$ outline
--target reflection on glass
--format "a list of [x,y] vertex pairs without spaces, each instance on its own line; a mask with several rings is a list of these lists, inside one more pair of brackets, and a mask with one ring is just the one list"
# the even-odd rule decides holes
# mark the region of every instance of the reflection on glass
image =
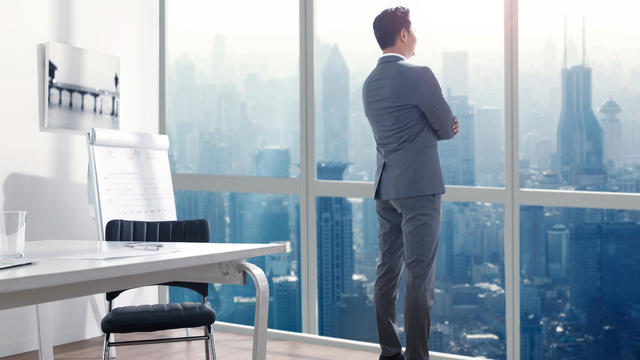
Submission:
[[[500,359],[506,359],[503,224],[503,206],[495,204],[469,203],[444,203],[442,228],[438,252],[436,285],[429,343],[430,350],[434,351]],[[373,306],[373,289],[379,252],[377,236],[377,218],[374,199],[362,199],[319,197],[317,201],[318,291],[319,330],[321,335],[373,342],[378,342]],[[404,344],[404,318],[403,314],[404,280],[400,287],[398,303],[398,322],[401,338]]]
[[173,172],[225,175],[247,175],[281,177],[296,177],[299,172],[299,146],[298,3],[284,0],[251,2],[251,11],[246,11],[245,5],[234,2],[202,0],[168,1],[167,10],[168,37],[167,56],[167,132],[171,140],[170,157]]
[[640,267],[640,211],[522,206],[521,210],[520,243],[521,254],[520,263],[521,282],[520,286],[521,360],[558,359],[636,359],[640,353],[640,286],[636,285]]
[[[480,2],[466,1],[440,2],[437,7],[422,1],[415,0],[401,2],[411,10],[412,25],[417,33],[418,41],[416,56],[408,61],[415,64],[428,66],[436,73],[446,99],[460,122],[460,133],[455,139],[439,143],[440,157],[445,183],[449,185],[504,186],[503,55],[503,26],[502,12],[503,2],[494,0]],[[397,4],[379,0],[364,3],[324,0],[315,4],[316,26],[315,60],[316,158],[318,163],[339,162],[348,164],[343,180],[373,181],[376,164],[376,147],[372,132],[364,113],[362,101],[362,85],[370,71],[374,68],[381,53],[372,31],[373,18],[382,10]],[[477,35],[469,38],[469,32]],[[319,179],[327,179],[318,174]]]
[[[268,278],[270,290],[268,327],[276,329],[301,332],[301,302],[299,262],[300,258],[299,239],[299,201],[297,196],[289,195],[277,195],[183,191],[176,191],[176,206],[179,219],[208,219],[210,227],[210,241],[217,243],[286,243],[287,249],[286,253],[247,259],[262,268]],[[249,280],[246,286],[210,284],[208,302],[216,311],[218,320],[253,326],[255,305],[255,287]],[[179,288],[170,288],[170,302],[193,301],[201,301],[195,292]]]
[[[545,0],[534,2],[523,2],[520,12],[520,97],[520,185],[524,187],[555,189],[622,192],[640,192],[640,151],[636,139],[640,131],[640,106],[637,100],[640,94],[640,51],[627,45],[635,42],[640,31],[637,27],[637,18],[619,11],[628,4],[622,1],[604,3],[596,0],[558,2]],[[548,20],[541,24],[539,20],[542,15]]]

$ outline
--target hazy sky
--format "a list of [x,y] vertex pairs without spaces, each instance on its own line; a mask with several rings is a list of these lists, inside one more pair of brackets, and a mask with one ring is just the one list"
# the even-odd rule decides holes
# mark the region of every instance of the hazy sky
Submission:
[[261,73],[266,71],[272,76],[292,76],[297,74],[299,59],[299,19],[298,2],[293,0],[245,0],[223,1],[199,0],[168,1],[167,10],[168,16],[168,47],[170,60],[178,58],[184,54],[197,61],[206,59],[212,55],[215,34],[225,35],[226,45],[227,61],[248,71]]
[[[419,41],[414,62],[439,69],[443,51],[467,50],[470,64],[503,64],[504,28],[503,0],[399,1],[377,0],[316,0],[316,35],[321,42],[338,44],[351,69],[364,71],[374,64],[379,51],[372,32],[372,20],[379,11],[390,6],[403,5],[411,8],[411,16]],[[215,34],[220,33],[226,36],[227,59],[243,67],[255,67],[255,71],[268,71],[273,76],[296,75],[298,63],[298,0],[247,0],[225,1],[197,0],[173,0],[168,3],[169,24],[168,28],[170,59],[187,53],[194,59],[205,58],[211,54]],[[582,29],[582,13],[587,17],[587,47],[588,59],[593,62],[610,63],[618,60],[627,68],[640,65],[640,22],[638,18],[640,2],[621,0],[602,1],[598,0],[522,0],[519,5],[520,23],[520,69],[542,69],[545,45],[550,41],[554,44],[559,65],[562,59],[564,14],[567,14],[569,39],[574,46],[573,54],[581,55]]]

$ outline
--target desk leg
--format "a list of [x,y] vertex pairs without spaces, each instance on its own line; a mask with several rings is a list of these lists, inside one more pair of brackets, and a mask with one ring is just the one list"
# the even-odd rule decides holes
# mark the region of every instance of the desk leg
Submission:
[[45,303],[41,304],[36,304],[36,311],[38,327],[39,351],[39,360],[54,360],[53,351],[53,343],[51,337],[51,328],[50,307],[50,303]]
[[253,351],[252,360],[266,360],[266,354],[267,328],[269,297],[269,287],[267,279],[263,271],[257,265],[245,262],[240,264],[239,265],[240,269],[250,275],[256,287],[256,301],[255,318],[253,340]]

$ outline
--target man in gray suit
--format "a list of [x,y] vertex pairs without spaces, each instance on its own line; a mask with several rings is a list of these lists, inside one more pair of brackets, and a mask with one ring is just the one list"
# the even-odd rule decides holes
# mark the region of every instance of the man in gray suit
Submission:
[[[438,155],[437,142],[451,138],[458,133],[458,124],[443,96],[437,80],[429,67],[408,64],[407,58],[413,56],[416,43],[407,8],[397,7],[382,11],[375,19],[373,25],[375,36],[383,52],[376,66],[363,84],[363,100],[365,112],[373,131],[377,147],[377,165],[374,196],[378,215],[380,256],[375,284],[374,301],[379,340],[381,347],[380,359],[401,359],[420,360],[429,358],[428,341],[435,275],[435,262],[440,228],[441,196],[445,191]],[[405,317],[406,351],[403,356],[396,321],[396,305],[403,264],[406,269]]]

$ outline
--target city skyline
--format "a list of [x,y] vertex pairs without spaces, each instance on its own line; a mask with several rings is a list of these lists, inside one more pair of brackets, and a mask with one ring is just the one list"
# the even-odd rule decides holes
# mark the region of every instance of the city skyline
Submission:
[[[638,295],[617,285],[606,287],[601,279],[613,279],[612,265],[622,252],[640,252],[631,239],[640,234],[638,212],[589,209],[556,209],[545,207],[522,207],[520,212],[521,300],[521,354],[523,359],[568,358],[568,354],[600,353],[618,343],[620,354],[634,352],[632,322],[622,320],[599,304],[613,304],[611,297],[600,298],[604,291],[615,291],[623,299],[615,305],[639,315]],[[175,172],[292,177],[298,176],[300,160],[298,90],[296,78],[271,78],[265,73],[249,72],[235,80],[218,68],[230,62],[227,40],[219,35],[204,69],[186,57],[175,62],[170,78],[169,133],[172,140],[172,165]],[[608,166],[606,154],[614,153],[615,134],[635,131],[627,116],[635,113],[628,96],[618,97],[615,84],[589,63],[576,66],[549,61],[547,74],[521,72],[520,112],[521,130],[520,185],[555,189],[582,188],[637,192],[640,188],[640,170],[627,143],[621,143],[619,160]],[[504,206],[500,204],[468,203],[444,203],[430,346],[433,351],[506,359],[504,231]],[[376,214],[372,199],[317,198],[316,207],[319,334],[375,342],[371,296],[377,253]],[[287,241],[291,249],[284,258],[257,260],[272,272],[268,275],[273,290],[269,327],[301,331],[299,200],[296,196],[245,194],[195,193],[176,197],[179,216],[211,218],[224,232],[223,242]],[[370,181],[375,164],[375,145],[362,110],[360,91],[364,69],[357,69],[338,43],[316,43],[316,163],[319,179]],[[504,186],[504,120],[501,86],[489,88],[485,95],[472,97],[479,75],[474,69],[474,54],[469,51],[441,52],[443,68],[437,69],[445,97],[460,120],[464,136],[440,145],[446,184],[473,186]],[[220,320],[251,324],[252,291],[220,287],[210,301],[221,308]],[[607,171],[596,186],[557,168],[563,150],[555,146],[570,136],[576,135],[582,145],[568,148],[565,163],[581,171]],[[561,118],[596,124],[601,131],[595,135],[563,130]],[[561,101],[563,93],[566,99],[583,98],[579,106]],[[609,237],[608,232],[619,234],[626,242]],[[399,325],[403,321],[401,306],[398,315]],[[586,316],[585,308],[599,314]],[[625,330],[632,338],[619,336]],[[362,332],[356,324],[367,324]]]
[[[505,354],[504,285],[504,262],[502,254],[502,207],[468,204],[447,204],[447,219],[463,217],[468,214],[477,214],[468,220],[448,221],[443,230],[445,243],[442,264],[447,264],[438,277],[437,289],[440,306],[434,310],[434,324],[439,334],[430,346],[437,351],[501,357]],[[372,199],[362,202],[341,198],[317,198],[318,293],[319,330],[322,335],[376,342],[375,321],[373,314],[373,284],[377,254],[377,220]],[[214,124],[204,125],[198,116],[174,130],[184,137],[175,139],[172,166],[194,172],[232,174],[236,171],[261,176],[289,177],[295,172],[295,156],[286,146],[260,145],[253,152],[241,143],[226,141],[246,124],[254,124],[251,110],[253,101],[263,95],[264,88],[255,85],[265,81],[249,74],[242,84],[254,86],[241,92],[232,87],[204,86],[202,90],[227,102],[224,108],[226,119],[212,117]],[[363,167],[361,162],[375,161],[375,146],[372,138],[352,143],[351,129],[360,137],[363,131],[370,132],[366,122],[344,131],[342,123],[353,120],[352,110],[361,112],[361,103],[350,104],[350,83],[343,81],[349,71],[338,46],[326,44],[319,52],[325,63],[319,70],[317,115],[320,123],[318,135],[318,178],[337,181],[349,178],[366,180],[373,168]],[[291,243],[291,251],[286,259],[296,265],[299,261],[299,236],[291,231],[299,219],[289,204],[289,214],[273,212],[282,206],[269,205],[269,197],[279,202],[282,197],[257,194],[222,194],[182,192],[175,197],[179,216],[210,218],[226,235],[219,241],[240,242],[278,241],[265,235],[272,228]],[[267,274],[275,295],[269,307],[275,309],[269,321],[271,327],[299,332],[301,298],[298,266],[271,266],[271,260],[256,260],[268,269],[281,269]],[[220,320],[251,324],[251,317],[246,315],[255,305],[251,287],[239,290],[223,286],[212,289],[211,304],[220,307]],[[452,144],[450,165],[459,161],[465,163],[464,167],[450,166],[451,171],[467,186],[475,183],[474,132],[469,131]],[[193,67],[183,59],[176,63],[176,77],[186,82],[175,86],[176,94],[192,91],[196,85]],[[473,107],[464,95],[448,97],[455,109],[466,112],[464,119],[468,124],[474,121]],[[172,114],[189,113],[189,98],[175,95]],[[212,63],[226,63],[224,45],[214,46]],[[259,142],[265,132],[241,131],[246,143]],[[490,330],[474,319],[479,313],[491,314],[492,326]],[[457,239],[472,234],[484,234],[480,239],[461,242]],[[172,299],[184,299],[185,293],[177,289],[171,292]],[[216,114],[221,112],[203,104],[200,111]],[[491,118],[498,114],[493,108],[485,108]],[[203,125],[227,134],[223,135],[211,130],[202,130]],[[362,152],[354,151],[352,144],[364,147]],[[403,314],[400,307],[397,317],[402,325]],[[263,223],[262,218],[283,220]],[[247,111],[233,111],[228,104]],[[356,331],[363,323],[368,331]],[[482,296],[486,301],[473,300],[474,296]],[[223,38],[217,38],[216,44],[225,44]],[[404,331],[401,324],[400,335],[404,340]],[[400,292],[400,304],[404,295],[403,288]],[[486,220],[476,224],[475,218]],[[191,98],[201,98],[192,92]]]
[[[534,157],[527,154],[542,152],[553,152],[557,142],[556,137],[550,130],[556,128],[558,123],[558,119],[554,113],[559,112],[561,107],[560,101],[553,102],[545,101],[547,108],[543,114],[539,111],[540,99],[536,100],[537,94],[530,94],[523,92],[526,96],[521,96],[521,112],[520,116],[521,126],[521,156],[541,168],[541,165],[549,165],[550,160],[535,159],[538,155]],[[595,86],[593,90],[593,101],[596,105],[602,103],[607,99],[615,99],[617,103],[621,103],[624,110],[618,116],[621,125],[633,131],[621,131],[622,137],[621,146],[621,150],[625,157],[622,162],[626,167],[630,163],[640,162],[640,150],[633,146],[633,142],[630,137],[632,133],[640,131],[640,121],[629,120],[629,116],[633,116],[637,113],[636,119],[640,119],[640,107],[634,103],[629,103],[629,95],[619,97],[615,95],[617,87],[613,87],[614,90],[607,92],[610,94],[603,98],[597,94],[602,94],[601,86]],[[292,115],[286,120],[281,116],[277,116],[280,120],[275,122],[263,121],[259,123],[253,121],[248,124],[252,126],[264,124],[272,127],[272,131],[281,132],[276,141],[271,141],[272,144],[279,143],[278,145],[272,145],[268,144],[265,146],[282,146],[289,147],[294,158],[299,157],[297,135],[298,121],[294,118],[298,116],[292,105],[287,111]],[[370,180],[370,174],[363,174],[363,171],[371,173],[374,163],[370,160],[371,156],[362,152],[359,154],[350,154],[353,165],[348,171],[345,179],[354,180]],[[347,143],[352,144],[358,144],[358,149],[365,149],[367,144],[372,144],[373,140],[368,132],[366,127],[362,125],[362,121],[356,121],[352,118],[348,120],[349,128],[353,127],[353,131],[346,131],[340,135],[351,134],[360,134],[365,133],[365,137],[352,135],[348,139]],[[252,91],[256,94],[255,90],[242,89],[256,82],[267,84],[267,80],[261,75],[249,73],[245,80],[241,81],[239,86],[229,86],[233,83],[225,80],[224,85],[225,91],[232,89],[235,97],[241,96],[244,91]],[[350,107],[351,117],[356,116],[363,119],[360,106],[357,91],[361,79],[353,84],[353,80],[349,80],[350,87],[349,94],[349,100],[346,106]],[[486,104],[473,99],[468,96],[468,102],[476,108],[478,113],[482,114],[485,109],[490,109],[495,108],[499,114],[498,116],[503,119],[502,109],[501,106],[494,106],[490,103]],[[321,63],[325,64],[331,49],[335,48],[339,49],[336,44],[332,45],[318,43],[316,54]],[[476,173],[478,181],[477,185],[494,186],[502,186],[504,179],[489,179],[488,175]],[[490,138],[483,133],[485,136],[477,137],[475,151],[490,149],[499,154],[503,151],[503,145],[497,144],[497,148],[482,144],[482,140]],[[272,79],[268,82],[285,83],[283,90],[293,93],[297,92],[296,85],[296,80],[287,78],[279,80]],[[558,99],[560,98],[560,81],[558,81],[559,75],[552,75],[550,74],[542,80],[555,82],[559,85],[555,87],[551,86],[551,95],[556,94]],[[196,65],[188,59],[183,57],[175,64],[188,63],[191,68],[193,83],[198,84],[195,79],[199,77],[196,74]],[[601,73],[590,67],[593,71],[594,82],[599,84],[603,82]],[[533,84],[529,84],[527,73],[523,73],[521,81],[521,87],[529,88]],[[322,88],[318,88],[316,92],[317,101],[319,106],[315,107],[318,111],[322,109],[322,102],[323,95],[318,92]],[[542,122],[549,125],[542,128],[538,125],[532,127],[533,123],[540,124],[539,119],[540,115],[544,115],[548,118]],[[317,113],[316,122],[320,127],[324,123],[322,119],[325,115],[321,113]],[[206,76],[203,81],[207,88],[211,88],[215,89],[215,86],[205,84],[214,84],[213,79],[207,80]],[[208,60],[208,64],[223,64],[227,61],[216,61],[214,53],[214,60]],[[497,122],[500,135],[502,137],[502,128],[504,127],[503,120]],[[487,161],[481,156],[475,160],[479,164],[487,164]],[[353,79],[354,75],[347,63],[348,79]],[[323,146],[321,138],[317,144],[315,149],[320,150]],[[484,132],[484,128],[476,125],[475,132]],[[217,34],[216,39],[217,43],[222,37],[224,46],[224,36]],[[527,145],[528,138],[533,138],[534,144]],[[288,144],[282,143],[283,136],[289,139]],[[215,53],[217,48],[220,48],[219,44],[214,44],[213,48]],[[321,75],[317,81],[317,84],[322,84]],[[361,175],[350,175],[351,170]],[[472,76],[469,82],[473,84],[473,80],[477,76]],[[486,169],[487,166],[478,166],[477,169]],[[488,173],[493,174],[499,169],[496,168]],[[535,104],[535,111],[528,110]],[[473,57],[469,57],[468,63],[472,63]],[[605,82],[609,88],[610,79]],[[471,69],[472,65],[467,64],[467,68]],[[446,91],[444,88],[447,84],[443,82],[443,90]],[[469,54],[466,51],[457,53]],[[255,95],[251,97],[254,99],[259,97]],[[287,136],[281,133],[287,131]],[[549,146],[544,143],[549,141]],[[442,70],[435,69],[440,73]],[[291,128],[288,130],[282,130],[286,128]],[[556,63],[551,60],[551,64]],[[531,103],[532,99],[536,102]],[[226,48],[224,51],[226,57]],[[248,113],[251,109],[246,110]],[[496,142],[492,138],[492,142]],[[542,171],[546,169],[539,169]]]

